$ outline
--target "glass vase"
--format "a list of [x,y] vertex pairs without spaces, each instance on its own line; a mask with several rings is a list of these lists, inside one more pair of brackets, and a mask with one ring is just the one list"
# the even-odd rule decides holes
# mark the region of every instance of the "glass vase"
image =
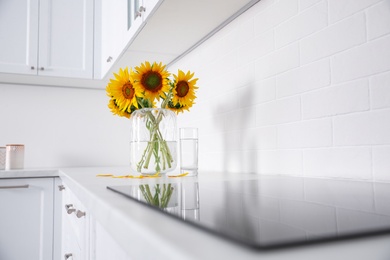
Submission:
[[153,175],[157,173],[163,174],[175,169],[177,165],[177,129],[176,114],[170,110],[159,108],[143,108],[133,112],[130,118],[131,126],[130,149],[130,163],[133,170],[144,175]]

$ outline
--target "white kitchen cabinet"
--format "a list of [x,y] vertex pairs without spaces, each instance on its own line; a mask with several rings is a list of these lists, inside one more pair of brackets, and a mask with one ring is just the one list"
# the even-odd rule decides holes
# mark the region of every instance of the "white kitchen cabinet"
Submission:
[[8,0],[2,0],[0,11],[0,72],[32,75],[82,78],[93,79],[93,16],[94,0],[22,0],[18,1]]
[[20,179],[0,179],[0,204],[1,208],[0,221],[0,259],[12,260],[29,259],[36,259],[47,260],[56,259],[53,254],[54,221],[54,178],[24,178]]
[[[94,260],[104,260],[108,259],[123,260],[129,260],[133,259],[125,251],[112,237],[102,226],[98,221],[94,221],[94,231],[93,244]],[[131,244],[128,245],[131,247]]]
[[100,223],[93,218],[85,207],[66,184],[61,184],[59,185],[62,195],[62,234],[61,259],[78,260],[105,260],[109,259],[122,260],[132,260],[125,251],[100,224]]
[[95,72],[96,78],[103,78],[112,67],[114,63],[118,60],[126,49],[128,45],[132,42],[142,28],[147,18],[153,11],[159,0],[130,0],[115,2],[114,5],[112,1],[106,0],[96,0],[96,38],[96,61]]
[[79,200],[71,191],[67,186],[63,185],[61,186],[62,198],[62,238],[61,255],[62,259],[82,260],[86,260],[90,259],[90,226],[89,215],[83,205]]

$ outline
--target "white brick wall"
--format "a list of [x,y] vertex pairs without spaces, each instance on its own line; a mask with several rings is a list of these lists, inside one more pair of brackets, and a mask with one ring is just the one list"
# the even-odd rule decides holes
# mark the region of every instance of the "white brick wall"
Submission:
[[171,66],[171,70],[181,69],[194,71],[199,80],[199,87],[197,103],[190,112],[179,116],[179,126],[198,126],[200,133],[200,169],[205,170],[236,172],[247,171],[262,174],[278,174],[334,178],[390,180],[390,2],[386,0],[262,0],[192,52]]

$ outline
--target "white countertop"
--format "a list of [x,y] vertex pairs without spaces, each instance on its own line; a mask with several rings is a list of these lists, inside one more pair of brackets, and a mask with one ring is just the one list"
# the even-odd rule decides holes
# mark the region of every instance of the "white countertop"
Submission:
[[[165,215],[109,190],[105,187],[112,185],[127,185],[147,182],[150,183],[161,182],[161,178],[153,179],[120,179],[100,177],[96,177],[97,174],[108,173],[118,175],[130,174],[127,167],[119,167],[117,168],[75,168],[61,169],[59,175],[86,207],[90,213],[112,236],[129,254],[137,259],[209,259],[213,258],[224,259],[314,259],[342,259],[386,259],[390,259],[390,236],[382,236],[312,245],[265,251],[259,251],[231,242]],[[198,177],[170,178],[170,181],[189,182],[196,180],[200,182],[209,182],[230,179],[258,179],[260,175],[250,174],[234,174],[200,173]]]
[[4,179],[25,178],[31,178],[52,177],[58,177],[58,169],[50,169],[46,168],[42,169],[39,168],[35,169],[27,169],[7,170],[0,170],[0,179]]
[[[155,183],[163,181],[165,177],[153,179],[124,179],[105,177],[96,177],[97,174],[104,174],[125,175],[129,174],[128,167],[100,167],[92,168],[86,167],[84,168],[74,168],[39,170],[6,171],[0,172],[0,178],[25,177],[52,177],[59,176],[85,206],[89,214],[95,218],[128,254],[136,259],[257,259],[278,259],[282,260],[307,259],[325,260],[332,259],[390,259],[390,235],[349,240],[263,251],[256,250],[234,243],[163,214],[129,199],[106,188],[107,186],[122,185],[129,185],[141,183]],[[258,179],[260,175],[252,174],[226,174],[201,172],[198,177],[169,178],[170,182],[211,182],[229,179],[245,180]]]

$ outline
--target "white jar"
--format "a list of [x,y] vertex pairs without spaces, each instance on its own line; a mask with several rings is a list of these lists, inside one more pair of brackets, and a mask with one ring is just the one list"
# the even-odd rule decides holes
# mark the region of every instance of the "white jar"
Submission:
[[6,161],[5,168],[6,170],[19,169],[23,169],[24,167],[24,152],[25,148],[24,145],[20,144],[10,144],[6,145]]
[[6,147],[0,147],[0,170],[4,170],[5,169],[6,157]]

